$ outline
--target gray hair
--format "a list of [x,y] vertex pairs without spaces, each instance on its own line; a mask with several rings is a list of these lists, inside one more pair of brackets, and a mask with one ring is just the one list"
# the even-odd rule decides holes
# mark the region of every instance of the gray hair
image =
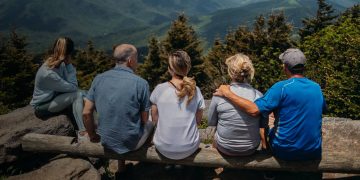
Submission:
[[125,62],[132,56],[136,54],[137,52],[136,48],[132,45],[128,44],[122,44],[118,46],[114,49],[113,58],[115,59],[116,63],[121,64]]

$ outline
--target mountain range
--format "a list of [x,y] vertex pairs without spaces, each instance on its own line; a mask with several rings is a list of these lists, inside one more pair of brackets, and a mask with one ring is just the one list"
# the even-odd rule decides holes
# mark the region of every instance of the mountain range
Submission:
[[[0,0],[0,35],[5,36],[11,29],[16,28],[16,30],[27,37],[29,44],[29,48],[35,52],[43,52],[58,36],[68,36],[74,39],[79,47],[85,46],[86,42],[90,40],[94,41],[96,46],[106,50],[110,50],[113,44],[124,43],[132,43],[139,47],[143,47],[147,45],[148,38],[152,35],[163,36],[171,23],[180,13],[185,13],[189,18],[191,23],[204,41],[204,46],[211,44],[215,37],[223,37],[229,29],[234,28],[240,25],[245,25],[252,26],[256,16],[261,14],[266,15],[272,12],[279,11],[284,11],[289,21],[294,25],[295,29],[301,27],[301,19],[308,17],[312,17],[316,13],[317,5],[316,0],[196,0],[10,0]],[[327,0],[338,13],[359,2],[359,0]]]

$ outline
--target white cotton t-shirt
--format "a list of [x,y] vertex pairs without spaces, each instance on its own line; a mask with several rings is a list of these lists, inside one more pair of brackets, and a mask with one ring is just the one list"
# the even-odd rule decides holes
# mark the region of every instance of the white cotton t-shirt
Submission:
[[205,107],[204,99],[199,88],[196,86],[196,93],[188,105],[186,105],[187,100],[187,96],[180,101],[177,95],[175,87],[173,87],[170,83],[166,82],[156,86],[150,97],[150,101],[157,106],[159,119],[158,117],[157,127],[154,136],[153,141],[157,150],[163,155],[168,158],[177,160],[178,159],[182,159],[187,157],[194,153],[198,148],[200,143],[199,133],[196,121],[196,112],[200,109],[204,109]]

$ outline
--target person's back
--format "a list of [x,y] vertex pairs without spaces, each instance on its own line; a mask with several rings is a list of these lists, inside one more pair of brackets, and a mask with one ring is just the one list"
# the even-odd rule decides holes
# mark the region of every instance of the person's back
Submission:
[[[275,128],[271,130],[269,135],[271,140],[272,149],[275,156],[284,159],[294,160],[309,159],[315,159],[321,157],[321,125],[324,100],[320,87],[318,84],[304,77],[302,78],[291,78],[287,80],[276,83],[267,93],[271,93],[277,91],[278,96],[267,96],[272,98],[272,103],[278,103],[277,108],[274,113],[277,121],[275,123]],[[261,106],[261,100],[258,100],[257,105]],[[265,95],[264,100],[267,100]]]
[[62,93],[75,92],[78,90],[77,80],[74,78],[70,79],[68,73],[69,72],[76,78],[76,72],[74,67],[70,64],[61,63],[58,68],[49,68],[46,63],[43,63],[37,72],[35,77],[33,97],[30,103],[31,106],[36,106],[40,104],[45,103],[53,99],[53,97],[57,95]]
[[321,146],[322,142],[321,135],[322,113],[326,110],[326,104],[320,86],[314,82],[304,77],[306,57],[300,49],[290,48],[280,55],[279,58],[283,63],[283,71],[289,79],[275,84],[268,90],[264,96],[253,102],[238,96],[231,92],[229,87],[223,85],[218,88],[215,95],[223,96],[239,108],[248,114],[254,117],[262,116],[267,118],[273,112],[275,116],[275,126],[269,130],[269,143],[274,156],[284,160],[306,160],[321,159]]
[[[96,76],[87,94],[83,113],[85,125],[91,141],[96,142],[100,141],[106,150],[111,150],[117,153],[122,154],[131,151],[136,150],[142,146],[146,140],[152,129],[152,124],[148,119],[148,111],[150,108],[148,82],[133,73],[137,66],[137,50],[133,45],[127,44],[122,44],[115,47],[113,55],[116,64],[115,68]],[[97,132],[92,114],[96,108],[98,115],[98,121]],[[125,161],[119,161],[119,169],[123,169]]]
[[[214,146],[223,154],[234,156],[244,156],[253,154],[260,144],[260,117],[253,117],[235,106],[225,98],[214,96],[211,102],[208,113],[208,126],[217,126],[214,141]],[[228,73],[231,79],[230,90],[232,92],[238,96],[253,102],[263,95],[249,84],[253,79],[255,71],[252,62],[249,57],[240,53],[227,58],[225,62],[227,66]]]
[[165,156],[172,159],[182,159],[192,154],[199,147],[200,141],[196,120],[196,114],[199,108],[204,106],[199,107],[199,103],[204,103],[200,90],[197,88],[194,98],[187,105],[187,97],[180,101],[177,96],[176,90],[170,83],[166,82],[158,85],[155,89],[150,99],[152,103],[156,103],[157,107],[159,111],[158,115],[159,117],[153,141],[158,151]]
[[71,61],[71,55],[74,51],[74,43],[69,37],[60,37],[55,42],[51,51],[52,52],[39,69],[36,74],[35,78],[33,95],[30,103],[34,108],[35,114],[38,118],[45,119],[65,111],[68,107],[72,107],[72,112],[78,128],[78,137],[81,138],[86,139],[86,132],[84,127],[82,114],[85,91],[78,89],[78,83],[76,75],[76,70]]
[[324,109],[326,109],[326,104],[320,86],[316,83],[304,77],[304,67],[306,59],[305,55],[298,49],[288,49],[278,57],[283,61],[285,72],[289,79],[276,83],[268,90],[264,96],[255,102],[262,115],[265,116],[272,112],[275,114],[275,124],[274,128],[270,129],[269,135],[270,143],[273,153],[277,157],[286,160],[300,160],[321,159],[321,145],[322,143],[321,134],[322,114]]
[[199,88],[196,86],[196,82],[191,78],[187,77],[191,67],[191,59],[185,51],[179,50],[169,55],[169,66],[168,71],[172,77],[170,81],[161,84],[156,87],[152,93],[150,99],[152,103],[152,113],[153,122],[157,123],[157,127],[155,133],[153,141],[157,150],[163,155],[171,159],[182,159],[187,157],[194,153],[198,149],[200,142],[199,134],[197,126],[200,122],[202,118],[202,113],[205,106],[204,100]]
[[143,79],[135,75],[131,69],[124,67],[118,66],[113,69],[99,75],[95,78],[92,86],[98,87],[92,90],[96,92],[88,92],[93,94],[96,109],[98,113],[99,119],[98,132],[101,137],[101,143],[106,147],[120,153],[124,153],[135,149],[136,146],[143,133],[143,129],[141,126],[140,111],[146,109],[147,100],[144,96],[144,91],[147,91],[147,82]]
[[[215,137],[217,144],[217,148],[224,153],[231,155],[249,155],[255,152],[255,149],[259,146],[260,142],[260,136],[259,132],[260,124],[260,117],[252,117],[247,114],[234,106],[234,105],[227,100],[221,97],[214,96],[211,103],[209,108],[208,125],[211,126],[216,126],[216,132]],[[237,95],[237,96],[242,97],[251,101],[254,101],[263,95],[258,91],[246,83],[232,83],[230,86],[231,91]]]

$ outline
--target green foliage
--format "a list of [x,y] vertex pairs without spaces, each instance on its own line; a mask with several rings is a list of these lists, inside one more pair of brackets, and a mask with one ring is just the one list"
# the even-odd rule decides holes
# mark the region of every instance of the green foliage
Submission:
[[147,56],[145,58],[144,63],[139,66],[138,69],[138,73],[141,77],[145,78],[148,82],[150,87],[150,90],[153,90],[157,84],[161,83],[162,81],[160,77],[167,71],[167,63],[166,58],[162,58],[161,55],[160,43],[159,42],[155,37],[151,37],[149,41],[148,51],[149,51]]
[[353,23],[358,23],[359,25],[360,21],[360,4],[357,4],[352,7],[346,10],[339,18],[337,22],[337,24],[344,22],[344,21],[349,20]]
[[256,22],[259,27],[259,31],[253,31],[252,35],[254,40],[252,48],[251,48],[254,53],[250,56],[252,57],[255,69],[254,87],[263,92],[270,88],[274,83],[285,78],[285,77],[282,71],[282,64],[278,57],[282,52],[291,47],[295,45],[291,40],[291,35],[292,27],[286,20],[284,13],[274,13],[269,16],[267,23],[267,25],[263,25],[261,18],[260,16]]
[[10,33],[10,37],[8,39],[2,38],[0,44],[0,78],[0,100],[1,98],[0,107],[0,113],[5,113],[11,110],[16,108],[21,107],[29,103],[33,90],[33,84],[36,70],[37,66],[33,62],[33,57],[26,52],[25,48],[27,45],[26,40],[24,36],[18,35],[14,30]]
[[155,87],[159,83],[169,80],[169,74],[167,73],[168,61],[168,54],[176,50],[180,49],[186,51],[189,55],[191,59],[192,67],[189,73],[188,77],[194,77],[196,81],[198,86],[201,88],[203,93],[206,92],[207,88],[208,79],[207,74],[203,71],[204,67],[204,61],[202,57],[202,53],[201,42],[198,38],[194,29],[188,23],[187,17],[182,13],[171,25],[163,41],[162,40],[160,44],[154,37],[150,39],[149,44],[149,53],[144,62],[141,66],[139,70],[139,74],[145,79],[149,80],[150,87]]
[[73,62],[77,69],[77,76],[79,84],[79,88],[84,89],[89,89],[92,81],[97,74],[101,73],[110,69],[114,66],[114,64],[110,57],[100,50],[96,50],[92,42],[90,41],[89,41],[86,49],[82,49],[78,50],[74,58],[73,57]]
[[[359,59],[360,55],[360,33],[359,16],[349,16],[346,12],[336,25],[332,25],[306,38],[302,46],[306,55],[308,60],[307,69],[307,76],[319,83],[322,87],[328,105],[329,115],[333,116],[346,117],[356,119],[360,119],[360,63]],[[359,6],[352,8],[358,12]]]
[[278,59],[278,55],[293,45],[290,38],[292,28],[290,24],[286,22],[284,13],[275,13],[270,15],[269,16],[267,22],[263,16],[259,16],[256,20],[253,31],[241,26],[234,31],[230,31],[225,38],[225,42],[221,44],[220,40],[216,40],[212,49],[206,58],[208,63],[207,70],[208,75],[214,79],[214,84],[230,82],[226,70],[225,59],[237,53],[242,53],[249,56],[252,60],[256,71],[253,83],[254,87],[264,92],[273,84],[283,78],[281,70],[281,63]]
[[318,8],[317,12],[316,17],[312,18],[305,18],[303,21],[304,26],[300,31],[299,33],[302,41],[304,38],[315,33],[328,26],[332,24],[334,19],[338,16],[334,15],[331,15],[335,12],[331,5],[325,2],[325,0],[317,0],[318,2]]
[[207,77],[206,73],[203,71],[204,67],[204,61],[202,57],[202,52],[203,50],[201,46],[201,42],[192,26],[188,25],[188,21],[187,17],[182,13],[172,24],[170,28],[167,33],[166,37],[162,44],[164,48],[164,55],[171,53],[172,51],[181,49],[187,52],[191,59],[192,67],[189,73],[188,77],[195,77],[197,84],[204,92],[206,91]]
[[230,79],[230,78],[227,73],[227,68],[224,62],[224,61],[228,55],[227,56],[226,46],[222,43],[220,39],[216,39],[213,45],[212,49],[208,54],[205,61],[206,65],[205,71],[208,75],[211,80],[209,82],[210,91],[212,91],[218,87],[219,85],[228,83]]
[[198,124],[198,129],[206,129],[208,126],[208,119],[207,118],[203,116],[201,121],[199,125]]

